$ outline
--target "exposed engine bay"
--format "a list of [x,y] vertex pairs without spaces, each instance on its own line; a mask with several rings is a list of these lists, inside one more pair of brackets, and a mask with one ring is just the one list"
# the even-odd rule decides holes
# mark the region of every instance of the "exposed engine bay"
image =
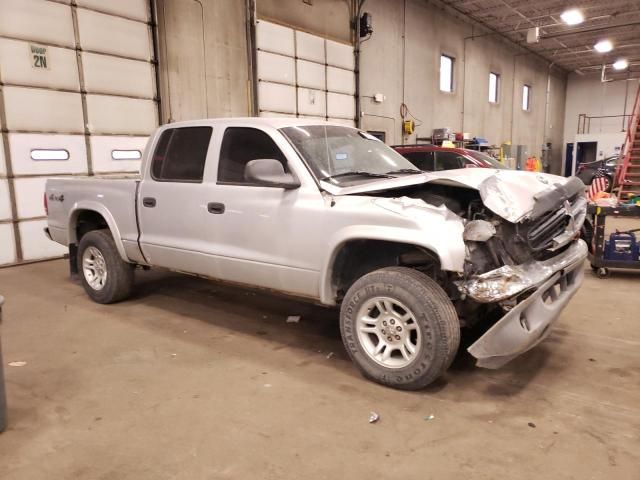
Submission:
[[564,266],[573,264],[584,252],[582,246],[576,246],[576,241],[585,218],[586,202],[582,181],[571,179],[566,185],[550,189],[536,196],[534,207],[529,214],[517,222],[509,221],[488,208],[480,190],[458,186],[431,183],[369,193],[376,197],[391,198],[408,197],[436,207],[444,207],[462,219],[465,225],[463,237],[466,249],[464,270],[458,278],[438,279],[454,301],[462,323],[470,326],[482,317],[499,317],[525,298],[529,290]]

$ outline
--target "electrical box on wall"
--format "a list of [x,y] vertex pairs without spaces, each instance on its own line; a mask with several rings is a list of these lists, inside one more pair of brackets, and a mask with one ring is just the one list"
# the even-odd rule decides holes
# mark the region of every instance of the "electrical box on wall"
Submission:
[[369,12],[364,12],[360,18],[360,27],[359,25],[360,33],[360,37],[365,37],[373,33],[372,20],[372,16]]

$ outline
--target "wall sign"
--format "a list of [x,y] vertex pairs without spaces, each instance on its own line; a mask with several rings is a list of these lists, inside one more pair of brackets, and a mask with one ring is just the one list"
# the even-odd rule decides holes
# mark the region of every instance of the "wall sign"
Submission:
[[47,56],[47,47],[39,45],[33,44],[29,44],[29,52],[31,60],[31,67],[38,69],[50,69]]

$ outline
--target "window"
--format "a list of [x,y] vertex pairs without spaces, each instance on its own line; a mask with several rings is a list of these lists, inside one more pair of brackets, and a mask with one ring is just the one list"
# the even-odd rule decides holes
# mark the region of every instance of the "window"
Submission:
[[249,161],[259,159],[274,159],[281,162],[285,171],[288,171],[286,159],[271,137],[263,131],[254,128],[232,127],[226,129],[221,147],[218,171],[218,183],[251,184],[245,180],[245,167]]
[[61,161],[68,160],[70,157],[69,152],[65,149],[33,149],[30,153],[31,159],[37,161]]
[[522,109],[526,111],[530,111],[531,86],[527,85],[523,85],[522,102]]
[[498,103],[499,93],[500,75],[492,72],[489,75],[489,103]]
[[207,152],[212,132],[212,127],[183,127],[165,130],[161,135],[156,147],[152,161],[151,173],[153,178],[158,181],[191,182],[202,182]]
[[453,92],[453,74],[454,58],[446,55],[441,55],[440,60],[440,90],[444,92]]
[[141,159],[142,154],[140,150],[112,150],[111,155],[113,160],[136,160]]
[[447,152],[439,151],[436,152],[435,167],[435,171],[448,170],[453,169],[464,168],[466,163],[466,159],[462,156],[454,152]]
[[402,154],[406,158],[417,168],[424,171],[434,171],[434,152],[429,151],[427,152],[410,152]]

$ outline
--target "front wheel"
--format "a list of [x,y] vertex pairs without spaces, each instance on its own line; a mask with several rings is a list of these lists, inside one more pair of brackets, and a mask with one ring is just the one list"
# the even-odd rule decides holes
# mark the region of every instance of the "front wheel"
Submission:
[[421,389],[440,377],[449,367],[456,355],[460,340],[460,326],[454,306],[442,288],[433,280],[421,272],[406,267],[391,267],[377,270],[362,277],[349,289],[342,303],[340,323],[342,339],[351,358],[367,378],[391,387],[408,390]]
[[95,302],[105,304],[114,303],[125,299],[130,296],[133,289],[134,275],[134,266],[122,260],[109,230],[95,230],[87,233],[81,238],[78,249],[78,263],[82,283],[86,292]]

